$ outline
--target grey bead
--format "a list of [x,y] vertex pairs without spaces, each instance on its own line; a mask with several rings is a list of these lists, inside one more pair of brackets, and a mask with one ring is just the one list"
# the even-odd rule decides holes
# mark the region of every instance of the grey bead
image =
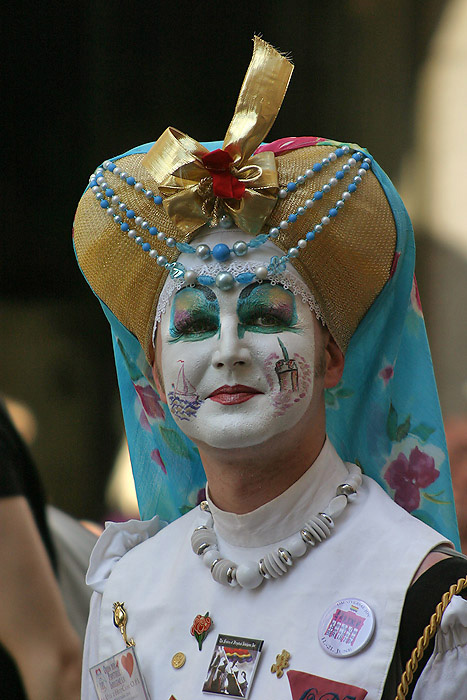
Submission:
[[233,222],[232,218],[228,215],[224,215],[219,219],[219,224],[222,228],[227,229],[232,227],[233,223]]
[[222,271],[216,277],[215,283],[218,288],[223,291],[228,291],[234,286],[235,282],[234,278],[232,274],[228,272]]
[[201,260],[205,260],[209,258],[211,254],[211,251],[209,246],[205,244],[201,244],[197,246],[196,250],[196,254]]
[[232,246],[234,254],[238,256],[242,256],[246,254],[248,250],[248,246],[246,242],[242,241],[237,241]]

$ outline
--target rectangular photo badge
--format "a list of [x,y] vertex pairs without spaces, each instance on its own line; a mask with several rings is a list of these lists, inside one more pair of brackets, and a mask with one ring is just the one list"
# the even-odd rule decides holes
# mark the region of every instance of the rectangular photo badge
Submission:
[[145,687],[144,680],[140,671],[134,647],[129,647],[100,663],[90,668],[91,677],[99,700],[151,700]]
[[216,644],[203,687],[203,692],[238,698],[248,698],[251,687],[263,645],[263,640],[219,635]]

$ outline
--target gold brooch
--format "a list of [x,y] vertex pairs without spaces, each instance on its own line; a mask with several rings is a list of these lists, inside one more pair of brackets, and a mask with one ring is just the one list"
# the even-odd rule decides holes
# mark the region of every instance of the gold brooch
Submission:
[[126,627],[128,619],[128,616],[123,603],[117,602],[113,604],[113,620],[114,624],[120,631],[122,635],[124,641],[127,647],[135,646],[135,642],[133,638],[128,639],[126,631]]
[[283,675],[285,667],[286,668],[289,666],[290,654],[287,650],[283,649],[281,653],[276,656],[276,661],[271,667],[271,672],[276,674],[277,678],[281,678]]

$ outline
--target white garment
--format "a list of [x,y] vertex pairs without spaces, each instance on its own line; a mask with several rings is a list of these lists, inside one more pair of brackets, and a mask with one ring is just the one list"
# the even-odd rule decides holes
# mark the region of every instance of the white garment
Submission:
[[[420,563],[432,548],[445,541],[443,537],[399,508],[375,482],[365,477],[361,489],[336,522],[334,534],[295,562],[291,570],[280,579],[267,581],[255,590],[225,587],[213,581],[209,571],[191,549],[190,537],[201,518],[197,508],[154,535],[160,526],[157,518],[145,523],[134,521],[118,526],[113,524],[103,534],[92,555],[88,581],[94,590],[84,656],[83,700],[96,699],[87,668],[124,649],[120,633],[113,625],[112,604],[123,600],[128,614],[128,635],[135,638],[138,660],[152,700],[167,700],[172,694],[179,700],[206,700],[201,690],[218,634],[264,639],[264,647],[250,695],[251,700],[290,700],[291,693],[286,674],[280,680],[269,670],[277,654],[286,649],[291,653],[290,668],[367,689],[367,700],[379,700],[394,651],[405,593]],[[348,470],[328,441],[309,471],[281,496],[249,514],[239,516],[212,509],[221,555],[238,563],[255,561],[299,530],[307,518],[325,508],[339,483],[345,482]],[[330,657],[319,645],[317,630],[321,616],[330,605],[344,597],[360,598],[371,607],[377,621],[373,641],[361,652],[349,658]],[[209,612],[214,624],[200,651],[189,630],[196,615]],[[172,656],[181,650],[187,656],[185,666],[176,670],[171,665]]]
[[434,699],[451,700],[462,700],[467,698],[467,601],[455,595],[445,612],[435,639],[434,651],[416,685],[412,700],[430,700]]

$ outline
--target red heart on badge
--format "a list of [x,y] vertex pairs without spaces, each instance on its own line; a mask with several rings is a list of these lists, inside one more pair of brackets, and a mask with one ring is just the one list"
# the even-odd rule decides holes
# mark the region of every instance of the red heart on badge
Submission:
[[124,669],[125,669],[131,678],[131,674],[132,676],[134,665],[134,660],[133,656],[129,651],[129,653],[121,657],[121,662]]

